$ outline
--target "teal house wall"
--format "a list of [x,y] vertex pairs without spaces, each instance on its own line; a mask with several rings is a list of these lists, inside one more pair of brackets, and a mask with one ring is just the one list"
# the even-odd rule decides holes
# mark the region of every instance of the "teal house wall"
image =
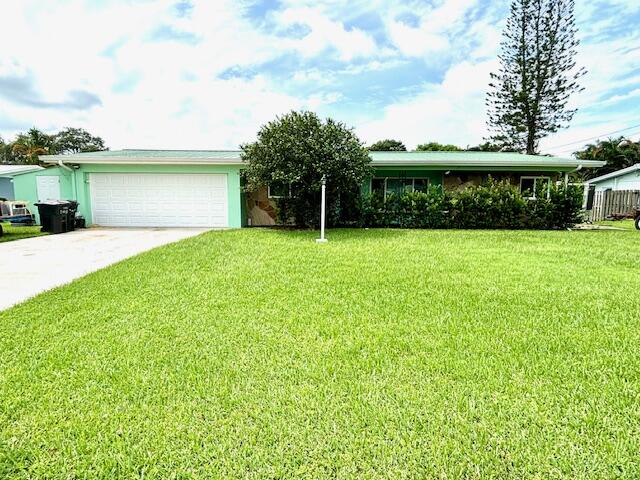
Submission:
[[74,187],[76,194],[76,198],[79,203],[79,211],[85,218],[88,224],[92,224],[90,173],[154,173],[177,174],[227,174],[228,214],[228,226],[232,228],[238,228],[242,226],[242,214],[240,180],[240,166],[216,165],[122,165],[106,164],[83,164],[75,172],[75,182]]
[[38,201],[36,183],[36,177],[42,175],[54,175],[60,177],[60,184],[61,198],[75,200],[79,203],[78,212],[84,216],[88,224],[92,224],[91,197],[91,190],[90,177],[91,173],[129,173],[206,174],[226,174],[227,178],[228,212],[228,226],[234,228],[241,228],[243,221],[241,200],[240,177],[240,166],[214,165],[128,165],[106,164],[84,164],[71,171],[61,167],[51,167],[41,171],[19,175],[14,180],[14,187],[16,198],[28,201],[32,207],[38,221],[37,208],[33,205]]
[[50,167],[42,170],[16,175],[13,179],[13,184],[15,199],[20,200],[27,201],[32,212],[35,214],[36,220],[39,224],[38,208],[33,205],[38,202],[36,182],[36,177],[43,176],[56,176],[60,178],[60,193],[62,198],[69,199],[75,199],[73,188],[73,173],[59,167]]
[[15,198],[14,193],[13,183],[13,179],[9,177],[0,177],[0,198],[5,198],[9,200],[13,200]]

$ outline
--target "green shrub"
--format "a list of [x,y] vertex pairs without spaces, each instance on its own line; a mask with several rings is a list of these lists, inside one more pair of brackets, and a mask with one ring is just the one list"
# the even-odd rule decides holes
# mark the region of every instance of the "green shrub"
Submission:
[[415,192],[402,195],[388,195],[385,201],[380,194],[363,196],[359,205],[358,214],[360,219],[357,224],[370,227],[429,228],[489,229],[562,229],[570,227],[581,221],[582,194],[580,187],[553,185],[538,192],[535,199],[524,198],[517,188],[506,181],[500,182],[491,179],[485,184],[456,192],[445,192],[441,186],[432,186],[425,192]]

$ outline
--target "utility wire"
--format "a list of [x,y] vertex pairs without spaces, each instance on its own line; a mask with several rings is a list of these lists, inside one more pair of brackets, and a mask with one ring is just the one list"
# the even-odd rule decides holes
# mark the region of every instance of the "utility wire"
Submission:
[[585,142],[591,140],[600,138],[606,136],[625,131],[640,127],[640,124],[634,125],[629,127],[603,134],[588,138],[576,141],[547,148],[549,150],[558,148],[566,146],[573,145]]
[[[565,153],[565,152],[569,153],[573,153],[573,151],[578,147],[570,147],[572,148],[567,148],[559,150],[553,150],[557,153]],[[639,131],[630,133],[625,137],[633,137],[640,134],[640,131],[639,129]],[[546,148],[547,151],[551,150],[550,148]],[[596,138],[601,138],[599,137],[593,137]],[[581,142],[576,142],[579,143]]]

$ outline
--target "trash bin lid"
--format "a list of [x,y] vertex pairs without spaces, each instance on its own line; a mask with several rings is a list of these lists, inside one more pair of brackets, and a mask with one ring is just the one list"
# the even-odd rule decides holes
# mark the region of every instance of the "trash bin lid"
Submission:
[[54,205],[52,206],[61,205],[68,205],[69,203],[68,201],[64,200],[47,200],[45,201],[38,202],[33,204],[37,206],[40,205]]

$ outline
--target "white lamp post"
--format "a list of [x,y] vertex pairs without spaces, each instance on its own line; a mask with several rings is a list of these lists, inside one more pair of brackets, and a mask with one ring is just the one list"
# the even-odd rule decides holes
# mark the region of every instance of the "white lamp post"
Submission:
[[328,241],[325,237],[325,215],[326,193],[326,175],[323,175],[322,179],[321,194],[321,216],[320,220],[321,226],[321,231],[320,238],[315,240],[318,243],[325,243]]

